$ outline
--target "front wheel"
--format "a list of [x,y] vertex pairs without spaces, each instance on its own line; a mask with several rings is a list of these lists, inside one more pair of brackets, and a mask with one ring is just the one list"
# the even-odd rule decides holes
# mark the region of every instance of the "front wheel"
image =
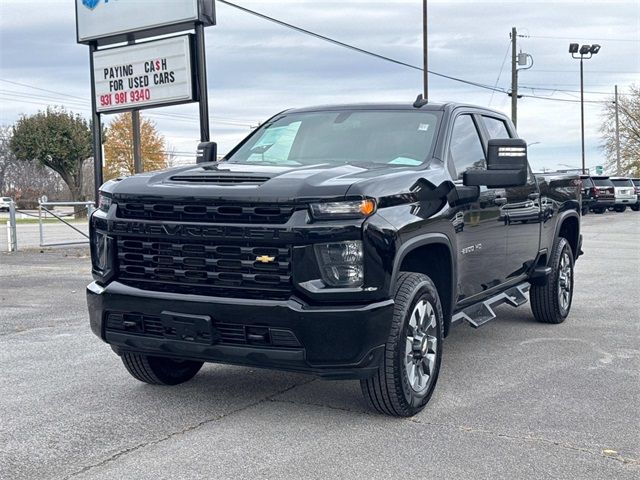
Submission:
[[122,361],[127,370],[133,377],[142,382],[154,385],[177,385],[186,382],[194,377],[202,367],[203,362],[184,360],[177,360],[160,357],[156,357],[135,353],[123,352],[121,356]]
[[385,348],[384,360],[375,376],[361,381],[362,392],[370,408],[387,415],[399,417],[410,417],[424,409],[435,389],[442,357],[443,331],[443,317],[441,303],[435,286],[428,276],[416,273],[401,273],[398,279],[394,298],[395,304],[391,329]]
[[530,292],[531,308],[535,318],[540,322],[556,324],[563,323],[569,313],[572,303],[574,280],[574,259],[571,247],[565,238],[559,237],[555,243],[549,265],[553,269],[546,285],[538,286],[532,285]]

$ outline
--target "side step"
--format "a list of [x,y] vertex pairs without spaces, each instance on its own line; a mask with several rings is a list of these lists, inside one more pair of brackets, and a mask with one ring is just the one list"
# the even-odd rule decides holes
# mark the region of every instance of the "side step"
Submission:
[[527,298],[525,294],[530,290],[530,283],[523,283],[505,291],[480,303],[470,306],[452,316],[452,323],[467,321],[473,328],[478,328],[497,317],[493,309],[498,306],[507,303],[515,307],[519,307],[527,302]]

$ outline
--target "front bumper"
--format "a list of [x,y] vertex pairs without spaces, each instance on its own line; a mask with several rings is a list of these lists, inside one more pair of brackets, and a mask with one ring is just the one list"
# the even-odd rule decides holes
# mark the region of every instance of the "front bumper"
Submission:
[[[209,297],[193,295],[151,292],[113,282],[105,288],[93,283],[86,288],[91,327],[94,333],[112,346],[116,352],[129,351],[158,356],[191,359],[209,362],[244,365],[308,373],[328,378],[366,378],[376,373],[382,359],[393,316],[393,300],[385,300],[364,305],[344,306],[311,306],[293,297],[288,300],[256,300]],[[162,333],[151,336],[141,332],[133,333],[107,328],[107,317],[112,313],[161,317],[169,311],[185,315],[211,318],[214,333],[209,343],[181,340]],[[250,344],[226,344],[215,335],[217,322],[232,323],[242,329],[253,328],[291,332],[298,343],[290,347]]]

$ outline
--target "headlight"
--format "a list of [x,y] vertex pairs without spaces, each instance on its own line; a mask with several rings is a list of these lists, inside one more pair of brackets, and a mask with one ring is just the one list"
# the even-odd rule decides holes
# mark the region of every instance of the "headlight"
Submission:
[[360,218],[365,218],[376,212],[376,204],[374,200],[368,199],[363,200],[338,202],[315,203],[310,205],[311,212],[313,219],[323,219]]
[[113,202],[111,196],[108,195],[102,192],[99,192],[98,209],[104,212],[108,212],[108,211],[110,207]]
[[109,243],[107,235],[94,231],[92,245],[92,257],[94,269],[100,272],[104,272],[108,269],[109,263]]
[[346,242],[323,244],[316,244],[315,249],[323,280],[328,286],[335,287],[349,287],[354,288],[362,286],[364,279],[363,254],[362,241],[346,241]]

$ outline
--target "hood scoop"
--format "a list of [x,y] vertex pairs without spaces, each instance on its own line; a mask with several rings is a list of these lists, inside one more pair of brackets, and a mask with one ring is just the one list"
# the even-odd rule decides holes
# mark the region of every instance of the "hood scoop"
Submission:
[[270,177],[264,176],[231,174],[225,174],[218,172],[213,173],[187,174],[174,175],[169,179],[174,182],[218,185],[261,185],[270,179]]

